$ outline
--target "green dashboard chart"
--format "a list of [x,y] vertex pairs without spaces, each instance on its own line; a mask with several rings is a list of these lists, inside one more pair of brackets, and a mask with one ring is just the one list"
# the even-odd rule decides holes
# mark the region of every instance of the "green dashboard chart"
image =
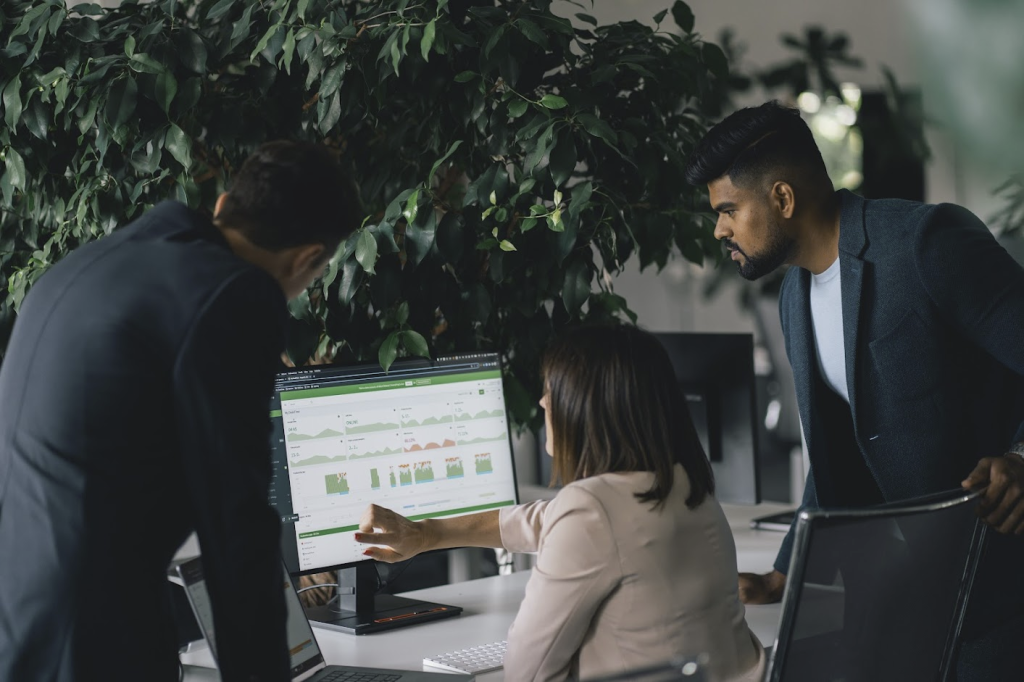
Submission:
[[338,473],[325,476],[326,492],[328,495],[337,494],[348,494],[350,491],[346,473]]
[[390,502],[395,508],[408,509],[423,505],[437,505],[464,498],[468,494],[485,499],[497,494],[507,497],[511,471],[506,464],[495,477],[496,462],[511,461],[507,419],[498,376],[491,380],[383,394],[320,395],[281,404],[293,502],[300,513],[308,514],[350,504],[353,509],[368,502],[387,503],[391,495],[401,495],[401,501]]

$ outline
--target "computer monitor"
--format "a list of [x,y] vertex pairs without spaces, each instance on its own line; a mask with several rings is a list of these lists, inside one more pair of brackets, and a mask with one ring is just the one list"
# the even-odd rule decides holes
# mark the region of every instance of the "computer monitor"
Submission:
[[753,335],[748,333],[657,333],[656,336],[668,353],[678,382],[685,396],[696,430],[714,471],[717,499],[722,502],[746,504],[760,503],[760,489],[757,411],[753,359]]
[[514,505],[519,500],[498,354],[485,353],[452,356],[435,360],[398,360],[385,373],[378,364],[310,367],[278,373],[271,410],[273,475],[269,500],[282,519],[282,553],[288,572],[294,575],[339,570],[339,604],[308,611],[309,618],[346,632],[361,634],[458,614],[462,609],[377,594],[376,570],[354,537],[361,516],[370,503],[387,507],[413,520],[455,516]]

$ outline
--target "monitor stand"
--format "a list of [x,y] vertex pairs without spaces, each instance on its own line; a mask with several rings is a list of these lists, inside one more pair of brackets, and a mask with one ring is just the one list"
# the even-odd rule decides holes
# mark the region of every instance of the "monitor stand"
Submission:
[[305,608],[305,612],[309,620],[315,622],[316,626],[352,634],[366,634],[458,615],[463,608],[390,595],[377,595],[377,574],[371,562],[367,561],[338,571],[338,596],[325,605]]

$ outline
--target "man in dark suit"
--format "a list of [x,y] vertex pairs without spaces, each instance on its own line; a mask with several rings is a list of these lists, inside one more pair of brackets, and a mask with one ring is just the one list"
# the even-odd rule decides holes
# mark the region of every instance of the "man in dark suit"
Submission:
[[225,680],[290,680],[279,548],[279,522],[267,501],[270,472],[268,407],[284,341],[288,299],[298,296],[319,276],[340,242],[358,226],[355,197],[336,160],[323,147],[287,142],[263,144],[240,168],[229,192],[218,200],[214,221],[173,201],[160,204],[114,234],[76,250],[44,275],[24,300],[0,374],[0,679],[13,681],[178,680],[177,649],[166,578],[168,563],[191,531],[197,531],[216,625],[221,676]]
[[[803,503],[805,507],[861,506],[910,498],[951,488],[988,485],[980,511],[995,530],[985,549],[959,658],[959,680],[1017,680],[1022,673],[1016,652],[1024,637],[1024,392],[1024,273],[977,218],[961,207],[894,200],[867,201],[847,191],[834,191],[810,131],[797,112],[771,101],[759,107],[740,110],[710,130],[687,165],[690,184],[706,184],[718,219],[715,232],[746,279],[755,279],[789,263],[780,296],[780,315],[796,386],[800,416],[811,463]],[[741,595],[749,604],[780,600],[793,541],[791,528],[770,574],[741,576]]]

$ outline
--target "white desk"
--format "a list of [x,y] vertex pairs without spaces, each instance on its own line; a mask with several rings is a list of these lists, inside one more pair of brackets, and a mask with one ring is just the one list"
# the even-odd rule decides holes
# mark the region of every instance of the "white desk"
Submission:
[[[519,607],[529,575],[528,570],[510,575],[491,577],[411,592],[406,595],[431,601],[461,606],[464,610],[461,616],[364,636],[356,636],[315,628],[316,636],[328,663],[416,670],[423,670],[422,659],[427,656],[504,639]],[[748,524],[753,517],[785,510],[787,505],[766,503],[755,507],[724,505],[736,541],[739,571],[766,572],[771,568],[784,534],[776,531],[753,531]],[[780,613],[780,605],[747,606],[747,620],[751,628],[765,646],[773,646]],[[208,652],[201,648],[194,653],[182,655],[183,662],[203,666],[213,665]],[[191,682],[218,679],[214,671],[189,668],[185,679]],[[501,671],[478,676],[479,682],[496,682],[504,678]]]

